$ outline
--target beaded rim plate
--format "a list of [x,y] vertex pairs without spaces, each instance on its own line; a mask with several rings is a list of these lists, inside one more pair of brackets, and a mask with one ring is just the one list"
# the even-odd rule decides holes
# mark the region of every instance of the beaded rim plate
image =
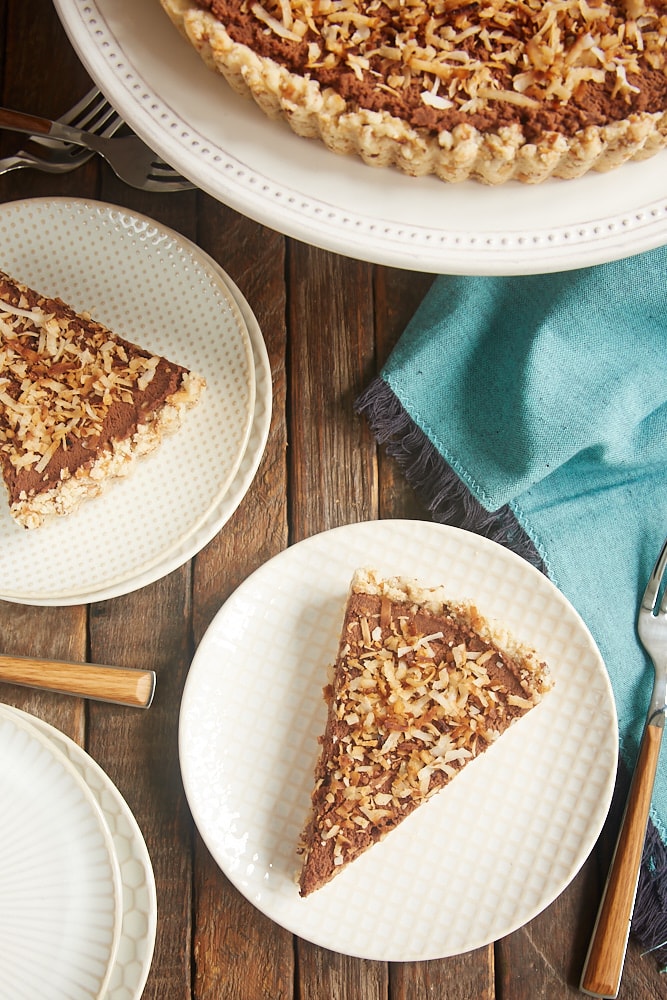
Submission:
[[[6,502],[0,506],[0,543],[5,571],[0,598],[28,603],[82,603],[90,593],[125,593],[179,555],[218,513],[241,467],[256,416],[256,367],[248,325],[236,296],[218,265],[185,238],[145,216],[99,202],[63,198],[27,200],[0,205],[1,268],[41,291],[58,295],[134,341],[189,366],[205,377],[208,384],[197,406],[185,415],[179,432],[164,439],[156,451],[137,462],[128,478],[110,484],[104,495],[85,502],[72,516],[55,518],[32,532],[20,528],[11,518]],[[59,245],[59,254],[53,255],[51,239]]]
[[409,269],[460,274],[516,274],[566,270],[624,257],[667,243],[667,150],[642,163],[627,164],[607,174],[591,174],[577,180],[549,181],[535,186],[513,183],[491,188],[470,182],[450,186],[432,178],[410,178],[392,170],[374,169],[353,158],[330,153],[321,143],[294,135],[285,123],[268,120],[254,104],[238,96],[222,79],[211,72],[185,39],[181,38],[156,0],[139,5],[126,0],[55,0],[56,8],[73,45],[88,72],[132,127],[160,154],[205,191],[249,217],[305,242],[356,258]]
[[[184,786],[195,822],[215,861],[246,898],[278,924],[325,948],[374,960],[407,961],[446,957],[489,944],[527,922],[554,900],[576,874],[593,847],[607,813],[615,781],[618,740],[615,704],[605,665],[583,621],[553,584],[524,560],[495,543],[462,530],[426,522],[391,520],[353,524],[316,535],[284,551],[252,574],[220,609],[199,646],[189,672],[180,710],[179,749]],[[543,701],[443,790],[323,888],[302,900],[296,884],[298,840],[308,813],[318,741],[327,714],[322,692],[336,649],[351,573],[362,564],[386,574],[415,576],[427,586],[443,583],[454,599],[471,598],[485,616],[500,620],[520,640],[535,647],[552,669],[556,685]]]

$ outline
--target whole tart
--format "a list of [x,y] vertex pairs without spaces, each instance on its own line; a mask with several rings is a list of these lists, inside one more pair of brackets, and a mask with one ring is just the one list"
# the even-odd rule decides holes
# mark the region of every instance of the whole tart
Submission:
[[198,402],[206,380],[185,368],[127,341],[84,313],[79,313],[59,298],[46,296],[0,271],[0,465],[13,518],[25,528],[37,528],[51,515],[65,515],[74,511],[83,500],[99,495],[111,479],[129,474],[137,459],[157,447],[165,435],[178,430],[183,412]]
[[333,677],[325,692],[328,715],[315,774],[311,813],[303,833],[300,848],[303,858],[299,884],[302,897],[318,890],[452,780],[468,764],[499,739],[508,728],[538,704],[553,685],[549,669],[533,650],[521,645],[508,632],[484,619],[470,602],[450,602],[441,588],[425,588],[415,580],[400,578],[383,579],[374,570],[357,570],[348,596]]
[[433,174],[446,181],[473,179],[493,185],[513,179],[534,184],[551,177],[575,178],[591,170],[606,171],[626,161],[650,157],[667,145],[667,2],[659,0],[274,0],[160,0],[165,11],[210,67],[224,76],[235,90],[253,98],[268,116],[285,118],[298,135],[317,138],[336,152],[358,154],[367,164],[396,167],[413,176]]

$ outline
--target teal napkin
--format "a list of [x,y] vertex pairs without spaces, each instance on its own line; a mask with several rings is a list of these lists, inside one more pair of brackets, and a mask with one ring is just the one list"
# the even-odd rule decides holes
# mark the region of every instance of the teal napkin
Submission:
[[[667,532],[667,247],[624,260],[560,274],[513,277],[438,277],[380,374],[356,403],[379,439],[398,460],[437,520],[461,519],[460,505],[465,507],[464,525],[493,537],[536,561],[582,616],[597,643],[609,672],[618,709],[621,757],[630,768],[635,758],[653,683],[653,669],[635,634],[639,599]],[[642,938],[656,945],[667,938],[667,751],[664,747],[654,797],[635,925],[642,923]]]

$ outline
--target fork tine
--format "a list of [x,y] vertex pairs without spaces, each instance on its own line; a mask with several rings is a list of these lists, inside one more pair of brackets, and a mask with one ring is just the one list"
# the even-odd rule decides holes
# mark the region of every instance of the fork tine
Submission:
[[151,162],[150,167],[151,172],[157,175],[167,175],[176,177],[181,175],[166,161],[157,158]]
[[61,116],[58,120],[64,124],[71,124],[75,121],[87,121],[88,117],[86,113],[89,109],[89,105],[100,97],[100,91],[94,86],[84,97]]
[[181,190],[194,189],[196,186],[178,172],[167,162],[159,158],[157,158],[151,162],[148,172],[147,182],[151,184],[150,190],[174,191]]
[[[118,127],[122,122],[121,117],[103,95],[97,90],[97,99],[94,105],[88,109],[86,114],[82,115],[77,121],[77,127],[86,130],[100,133],[110,122]],[[90,91],[89,97],[93,95],[93,91]]]
[[[58,119],[60,123],[70,125],[109,137],[113,135],[124,122],[97,87],[93,87],[84,97]],[[90,157],[89,152],[80,147],[55,141],[45,137],[36,136],[30,138],[33,143],[47,148],[52,151],[52,156],[64,159],[75,165],[86,162]],[[25,155],[24,151],[20,151],[17,156]]]
[[154,163],[150,169],[150,177],[157,180],[172,181],[182,183],[190,182],[184,176],[179,173],[167,163]]
[[[654,614],[660,589],[667,567],[667,538],[664,543],[648,581],[642,600],[642,608]],[[659,610],[659,613],[667,614],[667,592],[663,597]]]
[[149,180],[141,184],[141,189],[150,192],[161,192],[166,193],[173,192],[177,192],[189,190],[193,190],[197,187],[186,179],[174,180]]

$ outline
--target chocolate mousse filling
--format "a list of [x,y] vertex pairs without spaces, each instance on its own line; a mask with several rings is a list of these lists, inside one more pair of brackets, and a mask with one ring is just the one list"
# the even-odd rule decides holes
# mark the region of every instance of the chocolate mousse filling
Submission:
[[353,110],[358,108],[387,113],[431,134],[450,130],[464,122],[484,133],[519,124],[528,143],[550,132],[571,136],[585,128],[618,122],[638,113],[658,113],[667,110],[667,72],[665,61],[667,38],[667,4],[661,2],[602,3],[595,0],[550,5],[536,0],[460,4],[455,0],[390,4],[371,0],[367,3],[308,3],[268,0],[263,4],[230,0],[196,0],[222,23],[232,40],[292,71],[337,92]]

